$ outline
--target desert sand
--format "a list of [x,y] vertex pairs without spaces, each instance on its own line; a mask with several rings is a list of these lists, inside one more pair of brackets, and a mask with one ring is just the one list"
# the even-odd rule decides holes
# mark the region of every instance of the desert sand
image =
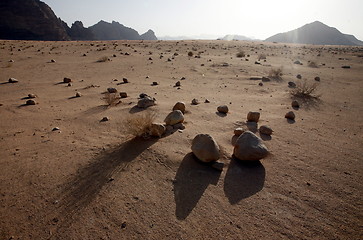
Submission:
[[[0,41],[0,239],[320,239],[361,239],[363,220],[362,194],[363,152],[363,47],[319,46],[237,41],[139,41],[61,42]],[[274,131],[270,138],[261,136],[270,152],[269,156],[252,165],[242,163],[232,157],[233,149],[231,141],[235,127],[247,128],[246,117],[249,111],[258,111],[261,115],[258,125],[269,125]],[[150,139],[136,138],[126,132],[125,119],[151,110],[156,113],[156,122],[162,122],[177,101],[186,102],[185,130]],[[221,160],[225,165],[221,172],[197,161],[191,152],[191,142],[198,133],[211,134],[223,151]],[[317,89],[320,98],[300,99],[300,109],[292,109],[289,81],[314,83],[317,76],[321,78]],[[115,106],[107,106],[102,98],[108,87],[114,87],[120,92],[127,92],[128,96]],[[145,93],[155,98],[157,104],[145,110],[135,107],[140,93]],[[283,77],[258,85],[262,81],[253,79],[268,75],[271,69],[282,68]],[[225,115],[217,114],[218,105],[228,105],[229,113]],[[287,121],[284,116],[287,111],[295,111],[296,121]],[[35,94],[36,105],[25,105],[29,94]],[[72,86],[62,83],[65,77],[72,79]],[[235,55],[242,50],[247,56],[240,58]],[[190,104],[195,97],[201,104]],[[19,82],[9,83],[9,78],[15,78]],[[318,67],[308,67],[313,60]],[[76,92],[80,92],[83,96],[75,98]],[[177,81],[181,82],[180,88],[174,86]],[[123,78],[127,78],[129,83],[123,84]],[[107,116],[110,121],[100,121]],[[298,59],[303,65],[294,64]],[[258,59],[261,54],[267,59]]]

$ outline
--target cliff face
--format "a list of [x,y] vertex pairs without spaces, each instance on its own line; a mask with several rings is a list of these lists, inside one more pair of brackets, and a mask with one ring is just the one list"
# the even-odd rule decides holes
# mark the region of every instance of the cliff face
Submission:
[[94,35],[96,40],[119,40],[123,39],[128,40],[136,40],[140,39],[138,32],[131,28],[126,27],[123,25],[119,23],[114,21],[110,23],[103,21],[101,21],[96,24],[88,28],[92,31]]
[[65,27],[68,34],[72,40],[95,40],[95,37],[92,31],[88,28],[86,28],[84,27],[82,22],[81,21],[77,21],[72,24],[71,28],[70,29],[66,23],[64,23]]
[[141,35],[140,34],[140,39],[145,40],[158,40],[156,36],[155,37],[155,33],[151,30],[148,30],[147,32]]
[[48,5],[38,0],[0,0],[0,39],[30,40],[47,40],[51,41],[58,40],[71,40],[64,28],[61,20],[57,18],[57,17]]

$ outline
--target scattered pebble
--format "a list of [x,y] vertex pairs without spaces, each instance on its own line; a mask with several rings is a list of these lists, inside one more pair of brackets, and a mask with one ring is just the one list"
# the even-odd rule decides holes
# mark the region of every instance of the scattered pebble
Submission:
[[54,131],[59,131],[61,129],[59,127],[55,127],[51,130]]
[[63,81],[64,83],[68,83],[72,82],[72,79],[65,77],[64,77]]
[[75,98],[76,96],[77,98],[82,96],[83,95],[79,92],[76,92]]
[[194,98],[192,101],[192,105],[198,105],[199,103],[199,101],[198,100]]
[[109,121],[109,117],[105,116],[107,117],[103,117],[101,121],[104,122]]
[[178,80],[175,84],[176,87],[180,87],[181,86],[181,82],[179,81]]
[[127,98],[128,96],[126,92],[120,92],[120,97],[123,98]]
[[301,74],[299,74],[295,77],[298,79],[301,79],[302,78]]
[[318,76],[313,79],[316,81],[320,81],[320,76],[319,78]]
[[123,78],[123,82],[125,83],[129,83],[128,79],[127,78]]
[[288,84],[289,87],[294,88],[296,87],[296,83],[291,81],[289,81]]

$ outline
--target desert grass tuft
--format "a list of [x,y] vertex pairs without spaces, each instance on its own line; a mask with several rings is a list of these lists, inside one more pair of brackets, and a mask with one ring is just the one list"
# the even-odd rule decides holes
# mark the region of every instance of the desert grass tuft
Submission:
[[280,80],[282,79],[283,71],[281,67],[279,68],[272,68],[269,73],[268,77],[273,79],[276,80]]
[[150,138],[150,128],[156,117],[156,112],[149,110],[143,112],[131,115],[127,118],[126,118],[124,126],[127,134],[130,134],[136,137]]
[[245,52],[243,51],[239,51],[236,55],[237,58],[241,58],[245,57]]
[[110,106],[115,106],[121,102],[120,99],[119,95],[116,93],[108,93],[108,92],[104,94],[103,100],[105,101],[106,105],[112,107]]
[[312,82],[313,83],[308,82],[305,80],[302,81],[297,83],[295,88],[294,88],[290,90],[290,94],[294,97],[300,98],[307,99],[315,98],[316,99],[320,98],[320,96],[321,95],[317,94],[317,88],[319,84],[320,83]]
[[98,62],[106,62],[111,60],[106,56],[104,56],[102,57],[101,58],[96,61]]

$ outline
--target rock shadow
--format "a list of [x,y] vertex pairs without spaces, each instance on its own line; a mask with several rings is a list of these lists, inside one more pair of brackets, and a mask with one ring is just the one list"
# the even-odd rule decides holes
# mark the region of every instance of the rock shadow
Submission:
[[246,125],[249,131],[254,132],[252,133],[256,133],[258,130],[258,124],[255,122],[248,121],[247,120]]
[[290,99],[298,101],[300,103],[300,107],[296,109],[295,108],[293,109],[298,110],[302,108],[306,110],[319,109],[320,105],[324,102],[320,99],[320,95],[316,96],[312,96],[300,97],[293,97]]
[[240,161],[234,158],[232,158],[224,180],[224,192],[230,203],[231,204],[238,204],[242,200],[251,196],[262,190],[264,185],[265,177],[265,169],[261,162],[257,161],[252,162]]
[[100,106],[96,106],[89,109],[84,112],[84,114],[88,115],[89,114],[97,114],[103,112],[108,109],[109,106],[107,105],[98,105]]
[[220,117],[227,117],[227,114],[226,113],[222,113],[217,111],[216,114],[217,115]]
[[174,184],[174,197],[176,205],[176,211],[175,213],[178,220],[185,220],[197,204],[207,187],[211,184],[216,185],[220,177],[221,172],[217,171],[209,166],[211,165],[200,163],[196,158],[193,153],[188,153],[184,158],[181,163],[177,171]]

